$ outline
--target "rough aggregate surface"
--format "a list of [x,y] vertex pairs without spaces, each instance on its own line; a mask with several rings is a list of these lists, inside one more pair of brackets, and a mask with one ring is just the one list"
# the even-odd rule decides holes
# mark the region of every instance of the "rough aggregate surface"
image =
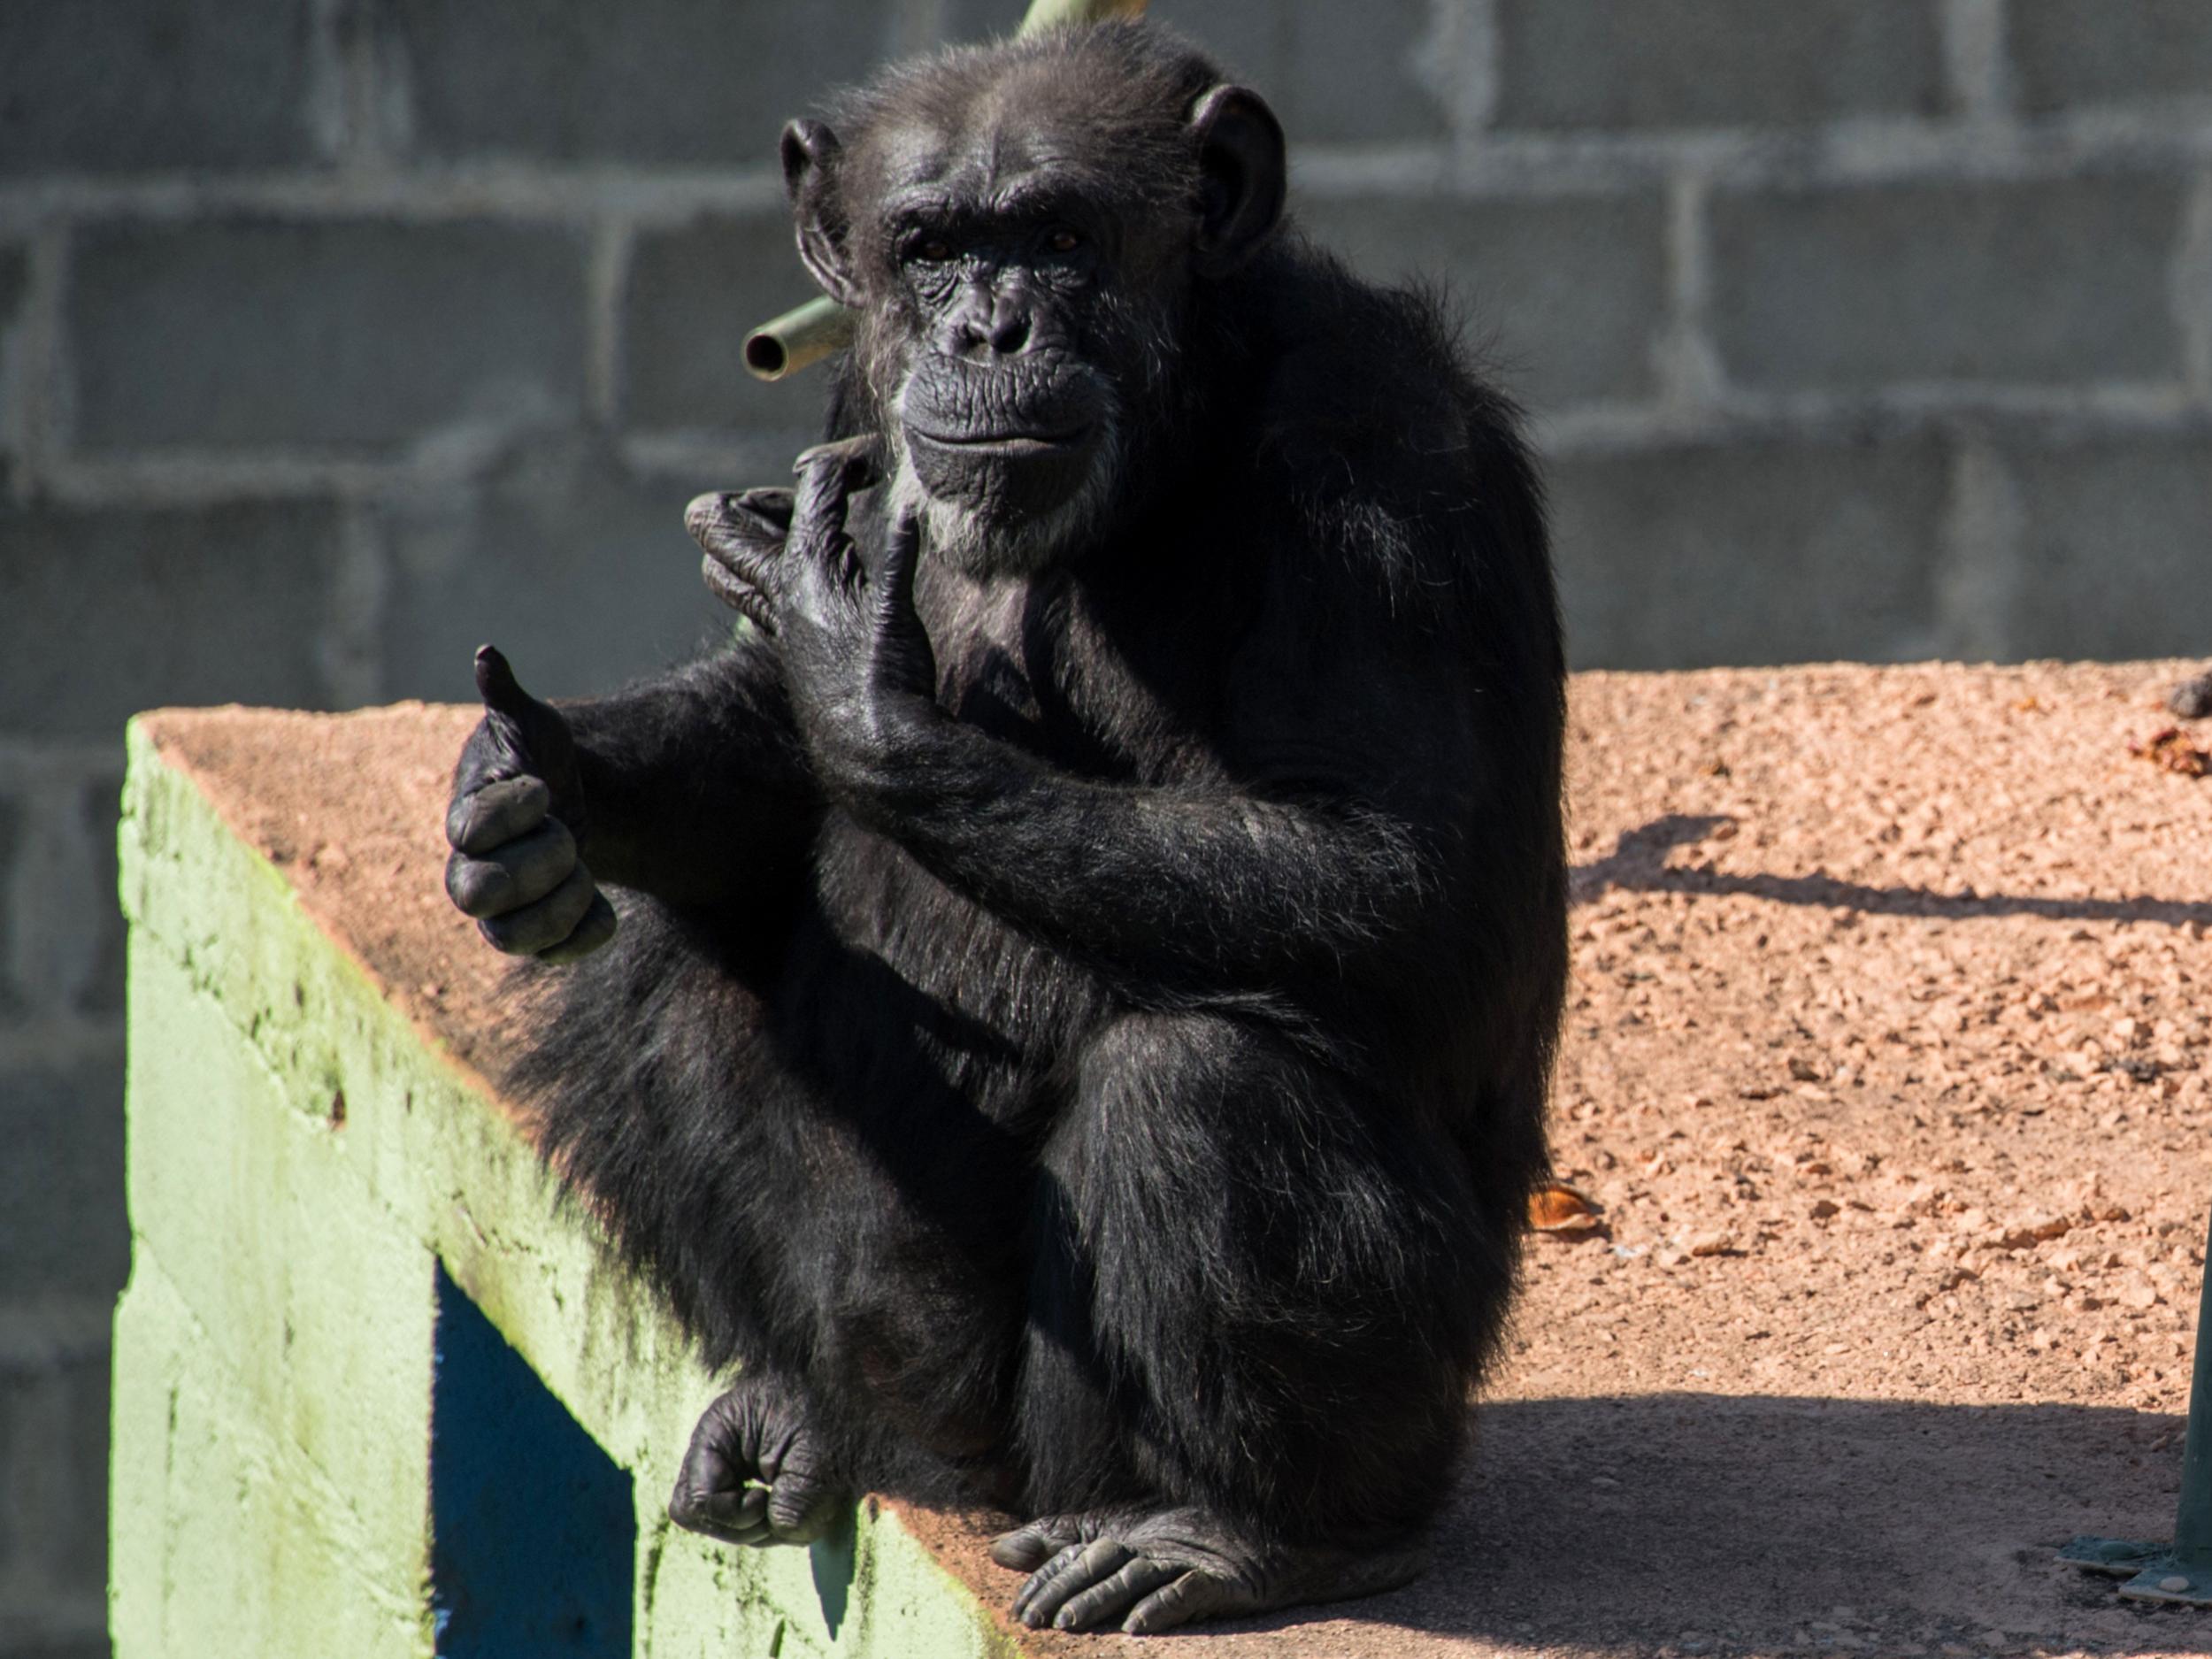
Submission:
[[[2212,782],[2136,753],[2176,721],[2163,700],[2188,664],[2036,664],[1578,675],[1571,695],[1574,975],[1554,1105],[1558,1171],[1602,1208],[1598,1229],[1532,1239],[1526,1294],[1430,1576],[1397,1594],[1152,1642],[1241,1655],[2212,1654],[2212,1612],[2136,1607],[2049,1561],[2075,1532],[2160,1538],[2170,1531],[2212,1171]],[[154,735],[431,1037],[472,1064],[497,1048],[498,966],[440,891],[444,779],[473,711],[404,705],[343,718],[220,710],[156,716]],[[1014,1580],[983,1560],[979,1521],[913,1514],[949,1568],[1002,1607]],[[1118,1650],[1133,1638],[1026,1638],[1039,1652]],[[2212,748],[2212,726],[2183,724],[2196,748]]]

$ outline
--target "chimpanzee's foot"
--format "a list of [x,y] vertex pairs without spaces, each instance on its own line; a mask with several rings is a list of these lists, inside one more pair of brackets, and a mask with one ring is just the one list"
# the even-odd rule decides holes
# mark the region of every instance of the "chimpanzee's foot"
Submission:
[[803,1409],[783,1391],[765,1379],[745,1379],[708,1407],[695,1428],[668,1505],[671,1517],[681,1526],[722,1540],[740,1545],[807,1544],[822,1536],[855,1500],[845,1479],[831,1468],[822,1443],[807,1428]]
[[1394,1588],[1417,1577],[1427,1567],[1427,1550],[1416,1540],[1381,1549],[1256,1545],[1202,1509],[1184,1509],[1160,1512],[1105,1511],[1041,1517],[996,1539],[990,1552],[998,1564],[1032,1573],[1013,1602],[1013,1617],[1030,1628],[1089,1630],[1115,1621],[1128,1634],[1150,1634],[1195,1620],[1250,1615],[1294,1604],[1347,1599]]

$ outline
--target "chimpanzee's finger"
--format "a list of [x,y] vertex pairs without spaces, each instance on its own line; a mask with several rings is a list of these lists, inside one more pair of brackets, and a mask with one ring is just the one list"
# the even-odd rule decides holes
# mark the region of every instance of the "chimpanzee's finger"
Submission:
[[916,617],[915,589],[921,534],[918,516],[910,511],[900,513],[887,537],[882,563],[874,585],[879,626],[887,628],[901,625],[908,618]]
[[794,472],[803,476],[818,468],[834,468],[837,484],[844,494],[868,488],[881,480],[884,460],[880,434],[870,433],[824,442],[806,449],[795,460]]
[[478,928],[487,941],[503,952],[515,955],[534,955],[565,943],[579,926],[597,895],[588,869],[580,863],[573,866],[565,879],[546,897],[502,915],[478,918]]
[[1235,1614],[1251,1609],[1253,1599],[1249,1593],[1223,1577],[1203,1571],[1190,1570],[1146,1597],[1129,1611],[1120,1628],[1126,1633],[1135,1635],[1155,1634],[1196,1620]]
[[1041,1517],[996,1537],[988,1548],[991,1559],[1000,1567],[1027,1572],[1033,1571],[1078,1540],[1079,1534],[1066,1517]]
[[1118,1540],[1105,1539],[1071,1547],[1032,1576],[1016,1597],[1012,1609],[1013,1617],[1033,1630],[1051,1624],[1063,1606],[1083,1592],[1112,1578],[1138,1556],[1137,1552]]
[[1117,1620],[1163,1587],[1190,1574],[1183,1564],[1165,1563],[1139,1555],[1067,1600],[1052,1617],[1053,1627],[1064,1631],[1088,1630],[1110,1619]]
[[478,918],[503,914],[542,899],[556,889],[578,863],[576,843],[565,826],[550,818],[526,835],[496,846],[480,857],[457,851],[449,861],[446,878],[449,895],[463,913]]
[[757,489],[737,494],[712,493],[700,495],[688,503],[684,515],[687,530],[707,551],[757,559],[771,559],[781,551],[788,534],[795,504],[795,493],[787,489]]
[[764,633],[772,635],[776,633],[772,605],[758,588],[726,569],[711,551],[702,557],[701,571],[703,580],[711,594],[725,605],[739,612]]
[[550,807],[550,792],[541,778],[527,775],[495,781],[454,799],[449,807],[445,826],[449,844],[460,852],[480,855],[530,832],[545,820]]
[[595,889],[586,913],[565,941],[537,952],[540,961],[560,965],[578,960],[612,941],[618,930],[618,916],[605,895]]
[[787,487],[772,486],[749,488],[736,494],[734,500],[739,511],[782,532],[787,533],[795,510],[795,492]]

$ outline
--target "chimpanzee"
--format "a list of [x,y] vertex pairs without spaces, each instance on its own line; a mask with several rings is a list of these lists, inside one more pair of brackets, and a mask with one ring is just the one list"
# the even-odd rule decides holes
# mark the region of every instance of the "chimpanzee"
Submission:
[[796,488],[703,497],[688,510],[711,586],[749,618],[726,649],[665,678],[557,710],[526,695],[495,650],[478,654],[486,714],[457,769],[448,890],[498,949],[528,957],[528,1049],[511,1082],[550,1156],[735,1383],[699,1423],[670,1507],[682,1525],[739,1544],[812,1540],[869,1488],[1013,1510],[995,1559],[1030,1573],[1012,1608],[1026,1624],[1138,1631],[1385,1589],[1416,1574],[1515,1283],[1525,1200],[1547,1164],[1541,1119],[1564,978],[1561,641],[1539,483],[1509,402],[1479,381],[1432,299],[1364,284],[1286,226],[1282,131],[1267,105],[1167,32],[1116,23],[1065,30],[902,66],[780,142],[803,263],[858,323],[830,398],[829,442],[798,457]]

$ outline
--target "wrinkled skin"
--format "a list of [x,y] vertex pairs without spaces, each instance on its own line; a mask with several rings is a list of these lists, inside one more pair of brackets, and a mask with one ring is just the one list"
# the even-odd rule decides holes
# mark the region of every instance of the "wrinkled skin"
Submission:
[[807,1542],[870,1489],[1012,1510],[994,1559],[1025,1577],[1010,1606],[1027,1625],[1139,1632],[1386,1589],[1418,1573],[1513,1287],[1525,1195],[1546,1167],[1540,1120],[1564,974],[1559,635],[1538,487],[1506,404],[1471,376],[1448,331],[1418,298],[1367,288],[1282,230],[1282,135],[1263,103],[1168,36],[1120,25],[933,60],[856,96],[834,123],[795,121],[781,146],[803,260],[860,325],[833,395],[829,441],[798,457],[793,483],[702,496],[687,511],[708,589],[749,623],[727,649],[664,679],[557,709],[528,697],[489,647],[477,663],[487,715],[456,769],[448,890],[492,944],[528,965],[529,1050],[509,1081],[551,1158],[736,1385],[701,1418],[670,1504],[679,1523],[737,1545]]

